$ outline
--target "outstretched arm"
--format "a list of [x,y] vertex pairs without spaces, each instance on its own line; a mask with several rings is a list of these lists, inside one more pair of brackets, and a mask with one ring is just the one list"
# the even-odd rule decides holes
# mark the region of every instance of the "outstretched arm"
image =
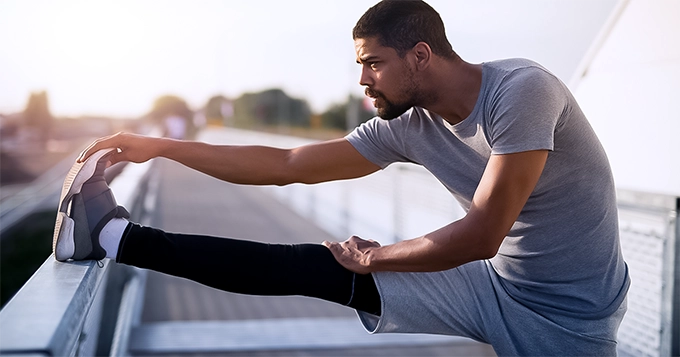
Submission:
[[307,145],[292,149],[283,149],[261,146],[243,146],[213,145],[200,142],[182,141],[165,138],[156,138],[124,133],[119,133],[96,141],[81,154],[79,161],[83,161],[93,153],[103,148],[118,148],[119,152],[111,157],[111,162],[129,161],[140,163],[156,157],[164,157],[219,179],[237,184],[270,185],[283,185],[293,183],[314,183],[365,176],[378,170],[380,168],[366,159],[345,139],[339,139]]
[[491,258],[496,254],[503,240],[516,220],[539,179],[548,155],[548,151],[531,151],[519,153],[502,155],[492,155],[474,195],[471,207],[465,217],[424,236],[382,247],[377,243],[354,237],[342,243],[324,242],[340,263],[348,269],[363,274],[378,271],[437,271],[449,269],[476,260]]

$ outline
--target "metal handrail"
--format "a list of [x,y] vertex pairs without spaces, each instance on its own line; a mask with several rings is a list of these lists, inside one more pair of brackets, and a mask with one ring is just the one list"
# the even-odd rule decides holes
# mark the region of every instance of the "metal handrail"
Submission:
[[[144,289],[144,271],[106,261],[101,269],[93,262],[58,263],[51,255],[26,284],[0,312],[0,355],[95,355],[95,348],[100,354],[123,355],[127,353],[131,330],[138,324],[139,311]],[[649,299],[660,302],[659,316],[641,316],[654,324],[654,345],[645,347],[646,354],[663,356],[680,354],[680,225],[678,217],[680,198],[618,189],[618,204],[622,225],[621,230],[627,237],[621,242],[629,248],[623,252],[633,273],[636,258],[633,253],[646,254],[655,261],[660,261],[664,269],[656,269],[649,275],[654,279],[661,279],[662,283],[656,285],[658,292],[652,292],[637,284],[642,280],[634,278],[629,297],[629,311],[627,318],[635,318],[633,298],[636,294],[656,294]],[[118,202],[130,209],[134,220],[143,222],[138,216],[149,209],[146,191],[153,191],[153,180],[148,177],[153,173],[152,162],[140,165],[128,165],[111,185]],[[633,343],[651,330],[639,331],[646,326],[633,319],[629,321],[624,320],[618,337],[629,340],[619,342],[619,354],[635,356],[638,349]],[[324,202],[325,207],[347,211],[347,197],[340,195],[329,195],[339,201],[332,205]],[[294,194],[299,198],[307,190],[322,190],[325,186],[297,186]],[[103,344],[99,337],[103,328],[102,321],[110,325],[111,335]],[[394,175],[416,175],[419,180],[423,175],[416,170],[400,169]],[[643,239],[656,245],[651,248],[635,246],[636,242],[627,240]],[[115,305],[117,311],[108,319],[104,310],[109,305]],[[117,298],[111,298],[111,290],[117,291]],[[124,277],[113,273],[123,271]],[[317,198],[304,201],[315,203]],[[394,190],[385,190],[387,196]],[[277,190],[286,188],[272,187]]]
[[[57,356],[94,355],[97,341],[104,300],[103,295],[97,293],[106,285],[112,265],[109,260],[104,260],[101,267],[94,261],[61,263],[56,261],[52,254],[0,312],[0,355],[23,355],[27,354]],[[146,180],[152,166],[152,161],[138,165],[127,165],[121,174],[114,179],[110,186],[116,194],[117,202],[130,209],[133,215],[143,199]]]

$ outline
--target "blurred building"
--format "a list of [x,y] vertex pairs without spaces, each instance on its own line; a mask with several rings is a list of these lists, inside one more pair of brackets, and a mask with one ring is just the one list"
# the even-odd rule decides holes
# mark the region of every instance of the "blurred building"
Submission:
[[680,97],[680,0],[626,0],[619,3],[570,82],[570,86],[607,151],[618,187],[642,191],[680,195],[680,116],[677,110],[677,104]]

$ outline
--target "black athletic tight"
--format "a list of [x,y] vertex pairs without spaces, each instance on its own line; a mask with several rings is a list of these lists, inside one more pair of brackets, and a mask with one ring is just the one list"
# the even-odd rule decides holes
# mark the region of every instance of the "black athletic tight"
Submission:
[[319,244],[272,244],[207,236],[168,233],[158,229],[129,224],[119,246],[117,261],[122,263],[190,279],[208,286],[231,292],[255,295],[301,295],[323,299],[380,316],[380,298],[371,275],[355,274],[340,265],[327,248]]

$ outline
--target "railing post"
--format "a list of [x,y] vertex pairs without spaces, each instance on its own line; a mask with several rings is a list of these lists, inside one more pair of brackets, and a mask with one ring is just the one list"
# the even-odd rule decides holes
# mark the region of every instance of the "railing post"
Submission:
[[622,250],[629,267],[632,283],[628,296],[628,311],[619,330],[619,354],[626,356],[667,356],[676,355],[679,327],[678,282],[680,271],[678,267],[678,197],[624,190],[618,190],[619,218]]
[[673,311],[671,325],[671,356],[680,356],[680,197],[676,197],[676,205],[674,221],[675,221],[675,234],[674,275],[673,302],[672,300]]

